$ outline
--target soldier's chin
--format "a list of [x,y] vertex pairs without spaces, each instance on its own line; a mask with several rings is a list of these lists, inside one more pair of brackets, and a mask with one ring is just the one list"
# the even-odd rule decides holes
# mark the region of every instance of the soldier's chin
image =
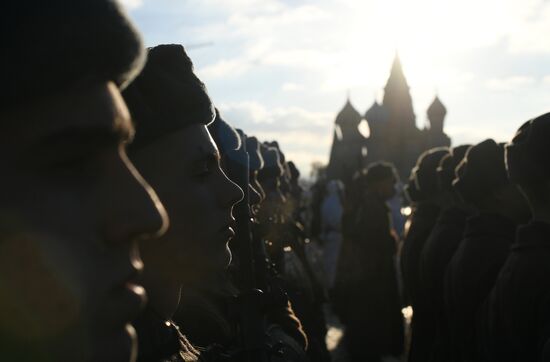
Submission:
[[133,326],[128,323],[125,327],[116,332],[103,336],[98,342],[97,348],[94,349],[94,355],[92,361],[114,361],[135,362],[137,359],[138,348],[137,343],[137,335]]

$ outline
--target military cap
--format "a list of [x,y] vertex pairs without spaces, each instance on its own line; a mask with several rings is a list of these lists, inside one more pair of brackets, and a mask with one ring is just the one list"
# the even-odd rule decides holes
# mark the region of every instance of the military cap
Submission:
[[221,154],[225,154],[229,151],[233,151],[239,149],[241,146],[241,138],[237,131],[223,119],[218,109],[216,107],[214,120],[208,127],[208,128]]
[[265,141],[264,144],[275,149],[279,152],[280,161],[282,165],[285,165],[286,163],[286,159],[285,155],[282,151],[278,142],[277,141],[273,141],[269,142]]
[[438,180],[438,184],[441,190],[445,190],[449,191],[453,189],[452,184],[455,177],[455,170],[458,165],[464,157],[467,151],[472,145],[461,145],[451,149],[451,153],[444,156],[440,161],[439,165],[437,169]]
[[471,147],[466,153],[465,157],[456,169],[456,177],[453,182],[453,186],[464,200],[475,204],[490,195],[492,191],[507,184],[508,180],[505,167],[504,154],[504,144],[497,144],[493,139],[488,139],[480,143]]
[[61,92],[76,84],[86,81],[112,81],[122,88],[141,70],[145,57],[141,38],[118,3],[113,0],[35,0],[13,1],[8,0],[0,2],[0,23],[3,50],[0,71],[1,94],[2,110],[49,95]]
[[292,180],[295,180],[299,179],[300,175],[300,173],[293,161],[288,161],[288,167],[290,171],[290,175]]
[[155,140],[184,128],[192,124],[210,124],[215,117],[215,111],[205,86],[194,73],[192,62],[181,45],[172,44],[168,45],[160,45],[149,49],[147,62],[142,72],[128,87],[123,93],[124,98],[128,105],[136,128],[136,135],[131,147],[135,149],[146,145]]
[[523,124],[519,129],[511,142],[506,145],[506,168],[511,181],[518,184],[533,183],[544,182],[550,180],[550,113],[546,113]]
[[284,173],[284,169],[280,159],[280,154],[276,148],[272,147],[262,144],[260,148],[261,154],[264,161],[264,167],[259,171],[258,176],[258,180],[261,181],[272,178],[281,177]]
[[260,145],[256,137],[252,136],[250,137],[246,137],[246,148],[250,158],[250,171],[258,171],[264,167],[264,161],[261,154],[260,149]]

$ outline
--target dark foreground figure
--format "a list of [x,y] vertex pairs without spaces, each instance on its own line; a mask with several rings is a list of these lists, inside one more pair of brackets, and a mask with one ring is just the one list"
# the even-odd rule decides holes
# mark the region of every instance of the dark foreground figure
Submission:
[[385,355],[400,356],[403,351],[403,326],[394,259],[396,254],[396,240],[392,233],[389,210],[385,202],[394,195],[397,178],[393,166],[381,163],[372,165],[354,178],[354,189],[350,191],[343,222],[343,242],[337,268],[334,291],[335,309],[345,327],[345,340],[351,360],[355,362],[378,362]]
[[3,46],[0,79],[3,86],[0,111],[0,158],[2,166],[0,208],[0,361],[133,361],[137,352],[135,329],[129,323],[139,315],[145,302],[145,293],[134,277],[142,269],[136,239],[146,240],[161,234],[166,228],[166,214],[152,190],[139,175],[125,154],[125,145],[131,137],[133,128],[129,114],[120,92],[142,68],[144,53],[140,38],[116,2],[105,0],[65,0],[31,1],[1,1],[0,6],[0,22]]
[[413,308],[412,335],[409,357],[409,361],[420,362],[428,360],[431,353],[435,330],[435,322],[433,318],[428,293],[424,288],[420,279],[420,264],[423,249],[436,223],[441,211],[442,201],[438,188],[437,175],[437,169],[442,158],[450,153],[447,148],[434,148],[422,154],[419,158],[416,165],[411,174],[410,195],[414,203],[414,208],[409,229],[405,237],[401,258],[405,294]]
[[480,361],[475,338],[475,326],[478,309],[489,293],[508,254],[510,247],[514,240],[517,225],[528,220],[530,215],[527,203],[515,185],[510,184],[506,174],[504,158],[504,148],[502,144],[497,144],[492,140],[487,140],[472,147],[468,152],[463,163],[458,167],[455,187],[462,198],[476,210],[474,215],[467,220],[463,239],[447,270],[445,295],[446,313],[450,323],[450,361]]
[[491,293],[484,306],[479,312],[479,328],[478,332],[483,360],[495,362],[522,362],[549,361],[547,342],[550,338],[550,166],[550,115],[548,113],[527,122],[519,129],[511,143],[506,148],[507,167],[510,180],[517,184],[527,198],[532,212],[532,219],[530,223],[519,228],[514,244]]
[[471,212],[470,208],[462,201],[454,189],[452,183],[455,176],[455,168],[462,160],[469,146],[463,145],[452,149],[450,153],[442,158],[437,169],[437,194],[442,210],[422,251],[420,262],[419,278],[426,300],[427,306],[431,312],[429,316],[431,328],[435,331],[432,343],[430,361],[449,361],[449,333],[448,322],[445,312],[443,294],[445,272],[449,262],[461,241],[467,217]]

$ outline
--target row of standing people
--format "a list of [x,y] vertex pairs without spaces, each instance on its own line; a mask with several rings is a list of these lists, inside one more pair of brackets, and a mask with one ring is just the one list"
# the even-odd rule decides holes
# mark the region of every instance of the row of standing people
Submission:
[[0,201],[0,360],[32,361],[329,361],[325,340],[326,329],[322,309],[325,295],[305,254],[307,240],[294,205],[300,202],[299,173],[292,162],[285,160],[277,142],[262,143],[227,124],[212,103],[205,86],[195,75],[192,62],[181,45],[160,45],[145,51],[139,34],[115,0],[55,0],[47,2],[2,2],[0,13],[6,52],[2,62],[1,157],[3,168]]
[[[413,211],[405,225],[403,241],[393,232],[387,201],[394,196],[397,177],[392,165],[380,161],[357,173],[347,191],[342,222],[342,244],[338,259],[333,293],[334,309],[346,327],[346,344],[352,361],[379,361],[386,355],[398,357],[405,352],[409,361],[547,361],[549,343],[549,256],[550,164],[548,142],[550,138],[550,113],[525,122],[509,144],[499,144],[489,139],[473,146],[465,145],[452,148],[436,148],[422,153],[404,190]],[[412,306],[411,334],[405,342],[401,311],[405,306]]]
[[510,144],[499,144],[490,139],[475,145],[427,151],[419,160],[416,173],[425,168],[434,182],[430,183],[414,177],[409,188],[409,194],[415,208],[405,240],[402,257],[403,273],[408,301],[413,306],[412,337],[409,361],[547,361],[550,357],[545,354],[544,347],[550,337],[549,331],[550,323],[546,312],[550,291],[548,282],[549,270],[547,260],[550,254],[547,211],[549,190],[549,160],[550,114],[545,114],[529,121],[520,127]]

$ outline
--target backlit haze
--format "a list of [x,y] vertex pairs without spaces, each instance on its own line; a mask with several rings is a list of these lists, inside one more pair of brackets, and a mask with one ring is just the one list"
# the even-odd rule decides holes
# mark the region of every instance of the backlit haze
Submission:
[[240,0],[124,0],[126,7],[142,32],[148,46],[164,43],[180,43],[186,46],[200,78],[205,82],[214,101],[227,121],[262,140],[278,140],[287,157],[297,163],[303,175],[307,177],[312,161],[328,162],[334,119],[345,103],[348,91],[353,104],[362,115],[375,100],[380,100],[394,56],[398,52],[410,87],[418,126],[422,128],[426,121],[426,110],[436,93],[448,109],[445,130],[455,145],[466,142],[472,143],[491,137],[499,141],[508,141],[522,122],[550,109],[550,2],[541,0]]

